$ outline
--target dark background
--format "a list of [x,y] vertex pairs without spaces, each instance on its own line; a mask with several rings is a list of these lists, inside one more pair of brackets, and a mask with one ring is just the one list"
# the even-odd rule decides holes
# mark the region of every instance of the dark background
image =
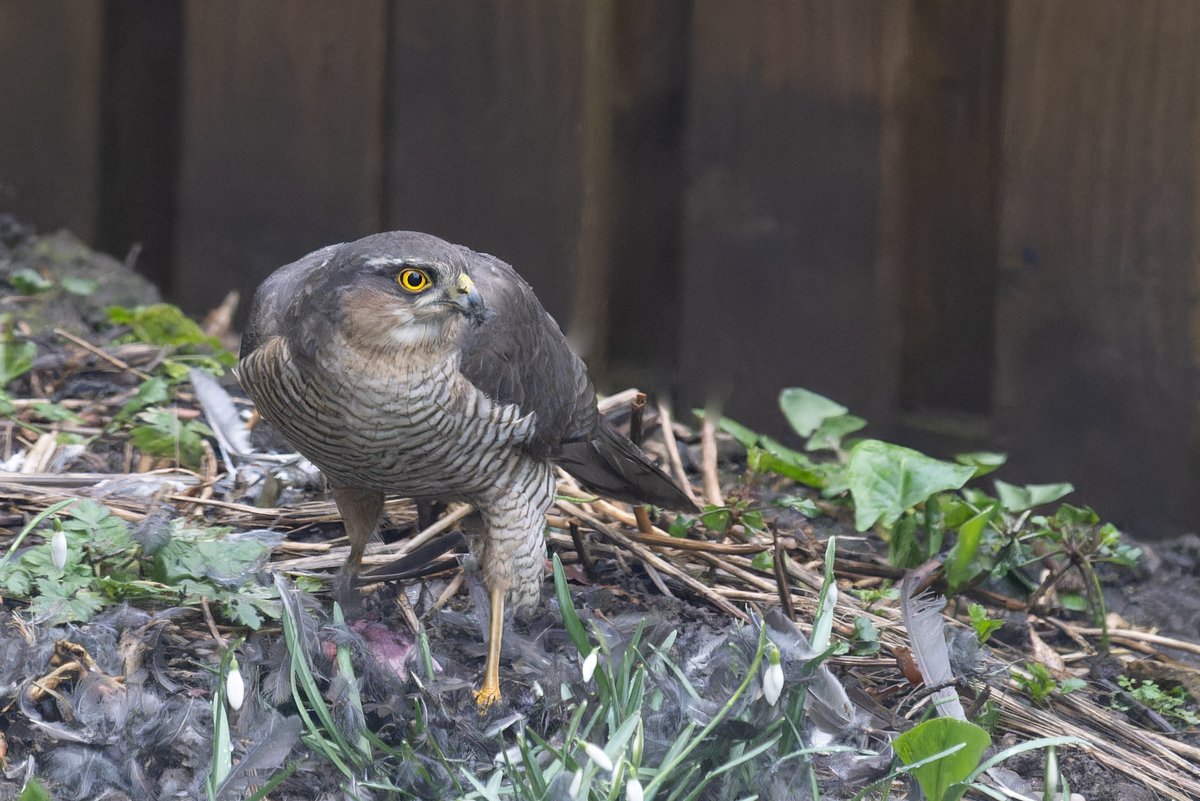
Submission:
[[0,0],[0,205],[47,231],[65,225],[94,247],[122,256],[140,244],[137,266],[186,309],[202,313],[236,286],[247,294],[272,269],[320,246],[391,228],[422,229],[499,256],[518,267],[573,338],[602,386],[638,385],[670,395],[682,409],[717,397],[731,415],[763,430],[782,428],[775,397],[783,386],[804,386],[829,395],[873,422],[868,432],[948,455],[958,448],[1001,448],[1013,457],[1001,475],[1012,482],[1074,481],[1078,500],[1140,533],[1174,534],[1200,525],[1200,278],[1196,234],[1200,227],[1200,4],[1191,0],[827,0],[762,2],[611,0],[339,0],[138,2],[134,0]]

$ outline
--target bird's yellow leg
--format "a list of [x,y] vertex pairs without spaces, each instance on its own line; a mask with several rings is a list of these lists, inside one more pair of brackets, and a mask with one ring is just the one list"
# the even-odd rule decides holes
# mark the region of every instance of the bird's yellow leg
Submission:
[[475,698],[479,712],[484,713],[495,703],[501,699],[499,680],[499,666],[503,628],[505,590],[492,588],[490,592],[490,612],[488,653],[483,684],[475,694]]

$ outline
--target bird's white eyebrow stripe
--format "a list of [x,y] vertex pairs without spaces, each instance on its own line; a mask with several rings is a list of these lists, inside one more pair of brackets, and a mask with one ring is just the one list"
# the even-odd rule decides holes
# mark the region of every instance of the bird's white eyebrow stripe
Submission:
[[407,263],[405,259],[384,256],[370,258],[364,263],[371,267],[394,266],[399,266]]

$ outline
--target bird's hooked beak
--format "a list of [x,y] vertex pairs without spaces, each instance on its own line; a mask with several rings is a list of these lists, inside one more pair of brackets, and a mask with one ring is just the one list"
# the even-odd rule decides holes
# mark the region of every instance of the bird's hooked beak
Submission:
[[464,274],[459,276],[455,289],[454,303],[458,309],[476,325],[484,321],[487,311],[482,298],[470,277]]

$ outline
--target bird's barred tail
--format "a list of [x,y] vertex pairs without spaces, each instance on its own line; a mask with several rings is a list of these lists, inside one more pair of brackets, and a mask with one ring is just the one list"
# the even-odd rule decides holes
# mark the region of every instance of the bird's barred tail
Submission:
[[596,437],[587,441],[567,443],[557,460],[562,467],[589,489],[603,496],[631,503],[648,503],[679,511],[697,511],[696,506],[671,477],[655,465],[640,448],[602,423]]

